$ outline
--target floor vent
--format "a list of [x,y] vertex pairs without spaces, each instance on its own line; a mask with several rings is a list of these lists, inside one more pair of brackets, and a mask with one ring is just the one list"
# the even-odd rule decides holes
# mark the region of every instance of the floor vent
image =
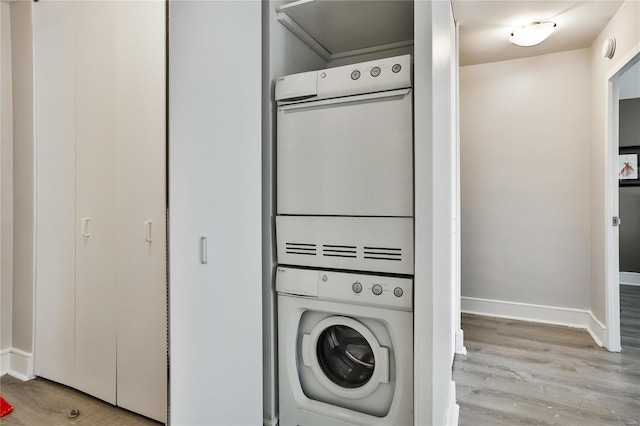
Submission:
[[316,256],[317,252],[316,244],[306,243],[286,243],[286,253],[289,254]]
[[357,258],[357,251],[356,246],[334,245],[323,245],[323,256],[334,257]]
[[367,259],[377,260],[381,260],[402,261],[402,248],[373,247],[364,247],[364,258]]

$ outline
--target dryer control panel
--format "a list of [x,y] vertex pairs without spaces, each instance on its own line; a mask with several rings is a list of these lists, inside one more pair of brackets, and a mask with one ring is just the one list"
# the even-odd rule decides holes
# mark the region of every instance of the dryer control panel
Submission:
[[321,70],[288,75],[276,79],[275,98],[279,105],[302,102],[392,90],[411,87],[411,54],[403,55]]
[[277,267],[276,288],[278,293],[317,298],[317,299],[386,308],[407,311],[412,311],[413,301],[413,280],[409,278],[392,277],[375,275],[295,268],[287,267]]

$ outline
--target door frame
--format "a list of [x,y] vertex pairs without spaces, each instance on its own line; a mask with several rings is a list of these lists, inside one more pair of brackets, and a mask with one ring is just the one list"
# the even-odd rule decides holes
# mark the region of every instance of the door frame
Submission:
[[452,243],[453,247],[452,258],[453,317],[454,345],[454,354],[466,355],[467,351],[464,345],[464,334],[461,324],[461,248],[462,244],[461,237],[461,198],[460,157],[461,153],[460,142],[460,83],[459,72],[460,68],[459,59],[459,22],[455,22],[455,53],[453,57],[452,71],[455,88],[453,92],[452,111],[453,118],[452,123],[453,140],[454,144],[453,149],[452,198],[453,204],[452,208],[454,217]]
[[620,352],[621,348],[620,339],[620,319],[619,256],[619,228],[611,223],[613,217],[619,215],[619,187],[617,174],[619,142],[619,77],[640,60],[640,42],[617,62],[606,75],[606,89],[605,150],[604,188],[605,206],[604,224],[605,228],[605,314],[606,326],[603,343],[608,350],[614,352]]

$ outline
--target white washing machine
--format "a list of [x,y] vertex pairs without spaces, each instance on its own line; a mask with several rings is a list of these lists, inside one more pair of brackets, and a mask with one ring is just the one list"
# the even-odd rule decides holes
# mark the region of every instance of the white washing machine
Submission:
[[278,267],[276,279],[278,298],[279,415],[280,426],[299,425],[341,425],[413,425],[413,346],[412,279],[406,278],[284,267]]

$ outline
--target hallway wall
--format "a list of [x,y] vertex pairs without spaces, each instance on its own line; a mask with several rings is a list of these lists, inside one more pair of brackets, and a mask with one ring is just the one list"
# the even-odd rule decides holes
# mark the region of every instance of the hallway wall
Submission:
[[35,190],[34,152],[35,148],[34,131],[34,112],[33,47],[32,14],[33,2],[16,1],[11,4],[12,30],[13,110],[14,170],[14,223],[13,262],[13,315],[12,346],[29,355],[33,351],[35,275],[34,270]]
[[586,310],[590,308],[589,281],[589,126],[589,49],[571,51],[513,60],[461,67],[460,71],[462,285],[463,311],[479,299],[551,307]]
[[[611,218],[605,218],[605,163],[606,143],[605,123],[607,115],[606,95],[607,91],[607,77],[608,73],[620,66],[620,61],[640,44],[640,1],[627,0],[618,11],[598,37],[592,44],[590,50],[590,101],[591,109],[589,119],[591,126],[590,161],[590,204],[591,222],[590,229],[591,309],[594,315],[601,321],[605,321],[605,307],[606,303],[605,290],[605,262],[606,258],[605,243],[605,227],[610,226]],[[616,37],[616,49],[615,56],[611,60],[603,58],[601,54],[602,44],[607,38]]]
[[[4,352],[11,347],[12,335],[13,267],[13,170],[13,139],[11,77],[11,29],[10,6],[2,1],[0,5],[0,113],[0,301],[1,305],[0,330],[0,350]],[[5,373],[8,358],[6,354],[2,354],[2,373]]]
[[1,302],[2,324],[1,329],[2,371],[23,379],[31,378],[33,374],[34,291],[35,287],[34,268],[34,115],[33,97],[34,93],[33,71],[32,2],[14,1],[9,3],[2,3],[2,20],[0,25],[2,45],[2,119],[0,125],[2,132],[1,160],[2,210],[1,246],[2,270]]

